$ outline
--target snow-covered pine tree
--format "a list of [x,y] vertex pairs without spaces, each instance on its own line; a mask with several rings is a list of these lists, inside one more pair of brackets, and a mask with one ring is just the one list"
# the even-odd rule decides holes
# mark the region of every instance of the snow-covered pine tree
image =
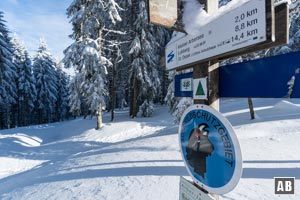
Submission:
[[[160,80],[158,74],[157,66],[158,66],[157,60],[158,55],[156,55],[154,50],[154,46],[158,44],[155,38],[151,32],[151,28],[148,22],[148,16],[146,3],[142,0],[137,3],[138,9],[137,8],[136,18],[133,29],[135,31],[135,35],[133,40],[131,44],[131,48],[129,52],[132,56],[133,60],[131,64],[129,77],[130,85],[130,117],[136,117],[139,110],[139,101],[140,99],[148,103],[143,105],[150,105],[151,107],[155,92],[160,84]],[[142,107],[146,109],[146,106]]]
[[32,71],[32,63],[28,53],[23,42],[22,44],[16,36],[12,39],[12,45],[14,52],[13,61],[17,67],[17,74],[18,76],[16,81],[17,87],[17,105],[16,105],[18,117],[17,118],[17,126],[25,126],[31,124],[33,119],[32,112],[34,109],[34,103],[36,96],[35,80]]
[[70,108],[70,112],[72,112],[75,117],[80,116],[82,110],[83,103],[82,98],[84,97],[81,95],[80,86],[81,88],[80,83],[81,85],[80,77],[81,76],[77,75],[71,80],[70,85],[70,100],[69,104]]
[[56,68],[57,74],[57,100],[55,104],[55,115],[56,121],[62,121],[66,119],[68,119],[69,113],[69,78],[66,73],[61,69],[63,68],[62,64],[58,64],[56,66],[58,67]]
[[17,76],[16,71],[16,67],[12,61],[13,52],[10,40],[11,40],[9,36],[9,32],[5,24],[6,23],[3,18],[3,12],[0,11],[0,128],[9,128],[13,126],[11,109],[14,104],[16,104],[16,100],[17,94],[15,81]]
[[300,49],[300,2],[295,0],[293,0],[291,5],[290,6],[290,31],[289,36],[290,34],[290,40],[288,46],[293,51],[299,51]]
[[[88,107],[90,114],[93,115],[98,111],[99,106],[105,105],[106,101],[105,100],[108,94],[106,85],[107,67],[112,64],[105,56],[103,52],[103,38],[102,34],[105,23],[109,20],[113,23],[117,21],[122,21],[118,12],[120,8],[114,0],[92,0],[88,1],[80,0],[74,0],[67,10],[67,14],[71,21],[73,28],[73,34],[70,36],[75,40],[64,52],[65,56],[63,61],[66,67],[74,67],[76,72],[74,84],[79,87],[80,96],[82,96]],[[72,105],[72,103],[79,103],[74,98],[78,97],[78,90],[76,91],[71,91],[71,110],[80,112],[78,105]],[[78,82],[80,80],[80,85]]]
[[36,86],[37,96],[35,104],[36,115],[37,119],[37,123],[46,123],[54,121],[55,117],[55,104],[57,100],[57,93],[58,95],[57,86],[57,73],[55,69],[55,62],[53,57],[48,51],[46,43],[43,39],[41,39],[37,52],[36,56],[34,58],[34,63],[33,72],[36,82]]
[[172,71],[168,73],[170,74],[169,75],[168,78],[170,82],[169,86],[168,87],[168,91],[166,95],[164,100],[167,104],[169,108],[169,112],[172,113],[174,113],[176,109],[177,103],[178,105],[178,101],[177,99],[174,95],[175,91],[175,85],[174,80],[176,73],[176,71]]
[[131,0],[117,0],[118,4],[124,9],[120,13],[122,20],[122,21],[117,24],[117,28],[121,31],[126,33],[127,34],[117,36],[118,40],[122,42],[121,46],[120,44],[120,48],[122,55],[122,59],[120,63],[118,63],[117,70],[115,76],[116,77],[115,82],[115,87],[117,91],[116,94],[116,106],[120,108],[122,108],[128,104],[125,103],[129,102],[128,93],[129,95],[128,81],[129,71],[129,67],[131,63],[131,55],[127,53],[130,51],[130,43],[132,35],[134,32],[133,33],[131,24],[132,25],[131,21],[133,20],[133,13],[131,12],[132,4]]
[[156,41],[153,46],[153,51],[156,56],[154,57],[156,65],[154,67],[157,69],[153,71],[159,73],[157,74],[152,74],[151,77],[153,81],[154,87],[156,89],[154,93],[154,100],[156,100],[156,102],[160,102],[162,103],[167,92],[168,83],[168,76],[165,67],[165,59],[164,61],[165,48],[166,44],[170,41],[172,33],[173,32],[169,30],[160,26],[157,26],[150,24],[150,30]]

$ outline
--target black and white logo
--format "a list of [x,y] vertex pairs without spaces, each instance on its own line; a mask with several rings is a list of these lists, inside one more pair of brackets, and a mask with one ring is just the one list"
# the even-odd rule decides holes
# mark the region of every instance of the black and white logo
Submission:
[[275,194],[294,194],[295,188],[294,189],[295,178],[293,177],[276,177],[274,178],[275,182]]
[[208,138],[209,131],[209,127],[206,123],[202,123],[193,129],[192,130],[189,137],[188,144],[186,148],[187,155],[187,159],[189,163],[193,168],[194,166],[194,172],[201,176],[203,178],[205,178],[204,175],[206,172],[207,167],[206,162],[207,157],[211,155],[211,154],[214,150],[214,146],[213,145]]

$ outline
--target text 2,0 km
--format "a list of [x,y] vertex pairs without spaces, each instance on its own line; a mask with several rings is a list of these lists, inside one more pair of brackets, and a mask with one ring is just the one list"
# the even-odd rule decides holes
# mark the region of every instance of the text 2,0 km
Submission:
[[242,21],[248,17],[250,17],[258,13],[258,9],[256,8],[255,8],[251,10],[241,14],[237,16],[235,16],[235,23],[238,23]]

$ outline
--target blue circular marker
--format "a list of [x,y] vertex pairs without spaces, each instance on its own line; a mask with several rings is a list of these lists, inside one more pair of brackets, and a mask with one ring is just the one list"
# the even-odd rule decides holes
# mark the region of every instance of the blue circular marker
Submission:
[[242,157],[239,143],[232,127],[228,120],[220,113],[208,106],[204,105],[191,105],[184,113],[180,121],[179,136],[180,148],[185,165],[189,173],[192,177],[195,183],[210,193],[217,194],[224,194],[229,192],[234,189],[240,179],[242,172]]

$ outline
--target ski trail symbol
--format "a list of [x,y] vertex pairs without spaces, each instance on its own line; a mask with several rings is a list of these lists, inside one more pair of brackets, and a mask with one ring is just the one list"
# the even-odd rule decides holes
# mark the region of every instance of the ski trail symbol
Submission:
[[168,54],[167,58],[168,57],[167,63],[168,63],[172,62],[175,56],[174,51],[172,51]]

